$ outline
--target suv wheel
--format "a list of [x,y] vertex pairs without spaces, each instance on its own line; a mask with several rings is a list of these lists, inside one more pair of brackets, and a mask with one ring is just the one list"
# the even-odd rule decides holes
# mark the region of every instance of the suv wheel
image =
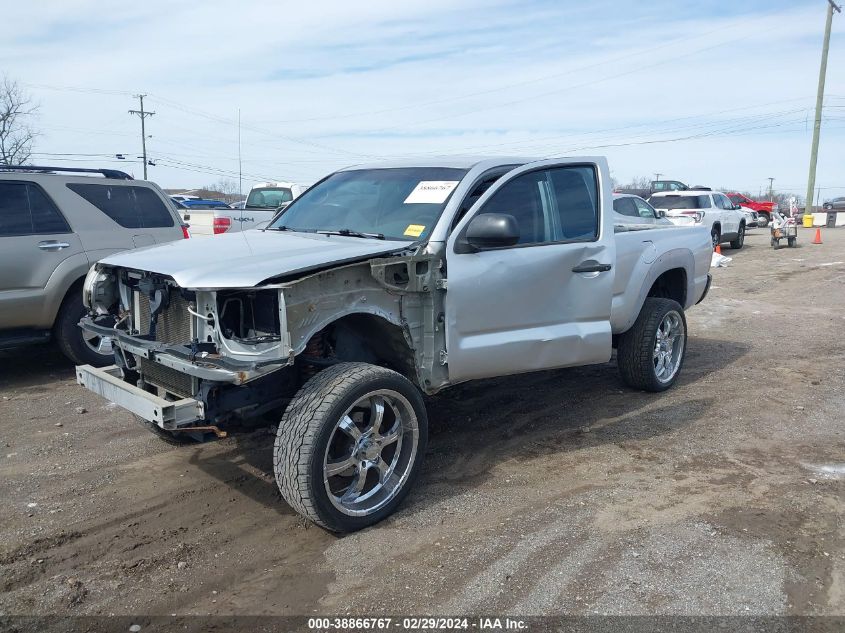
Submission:
[[711,235],[712,245],[714,249],[721,243],[721,232],[719,227],[714,226],[711,230]]
[[65,299],[61,307],[54,326],[54,336],[61,351],[73,362],[78,365],[86,364],[98,367],[113,364],[113,355],[111,343],[109,339],[91,334],[82,330],[78,325],[81,318],[86,314],[86,310],[82,303],[81,292],[71,291]]
[[646,299],[642,309],[633,326],[619,337],[617,359],[621,377],[626,384],[634,388],[655,392],[663,391],[671,387],[678,378],[684,360],[686,348],[686,323],[683,309],[675,300],[651,297]]
[[768,226],[770,220],[768,215],[764,213],[760,213],[758,217],[757,228],[764,228]]
[[740,249],[743,247],[745,235],[746,228],[744,223],[741,223],[739,227],[736,239],[732,240],[730,243],[731,249]]
[[392,513],[410,490],[419,472],[427,441],[427,417],[421,393],[409,380],[394,371],[364,363],[341,363],[321,371],[307,382],[290,402],[279,424],[274,449],[274,473],[282,496],[300,514],[327,529],[339,532],[354,531],[376,523]]

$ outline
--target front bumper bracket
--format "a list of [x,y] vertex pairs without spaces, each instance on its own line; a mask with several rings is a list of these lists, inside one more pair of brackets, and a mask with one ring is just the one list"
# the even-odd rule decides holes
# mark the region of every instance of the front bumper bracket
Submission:
[[204,406],[201,401],[191,398],[185,398],[174,401],[166,400],[124,381],[121,376],[121,370],[115,365],[99,369],[89,365],[76,366],[77,382],[98,395],[157,425],[163,429],[174,430],[205,418]]

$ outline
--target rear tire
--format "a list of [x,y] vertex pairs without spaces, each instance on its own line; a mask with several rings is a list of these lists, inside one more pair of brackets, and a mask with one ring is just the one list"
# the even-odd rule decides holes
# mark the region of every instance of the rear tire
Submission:
[[721,243],[721,232],[719,227],[714,226],[711,230],[711,235],[712,245],[714,249]]
[[[106,347],[105,343],[98,336],[87,340],[84,332],[78,325],[79,321],[87,312],[82,303],[82,291],[71,289],[62,304],[54,326],[54,336],[61,352],[78,366],[86,364],[96,367],[101,367],[113,364],[114,359],[110,344]],[[107,353],[99,353],[96,349],[108,349]]]
[[765,228],[768,226],[769,222],[769,216],[761,213],[758,217],[757,227],[760,228]]
[[742,248],[744,244],[745,234],[746,228],[744,223],[741,223],[738,231],[736,239],[730,242],[731,248],[737,250]]
[[393,513],[410,490],[420,470],[427,442],[427,417],[421,393],[411,382],[397,372],[370,364],[355,362],[334,365],[316,374],[296,394],[286,409],[279,424],[274,449],[274,472],[280,492],[289,505],[300,514],[326,529],[337,532],[351,532],[376,523]]
[[621,377],[626,384],[634,388],[652,392],[664,391],[673,385],[680,374],[686,351],[686,322],[683,308],[674,300],[664,298],[648,297],[645,302],[633,326],[619,337],[617,360]]

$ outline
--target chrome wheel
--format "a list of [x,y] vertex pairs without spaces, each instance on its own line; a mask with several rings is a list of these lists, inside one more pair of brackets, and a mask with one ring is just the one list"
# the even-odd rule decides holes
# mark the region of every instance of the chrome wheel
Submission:
[[113,351],[110,337],[100,336],[95,333],[84,330],[83,329],[82,334],[83,341],[88,348],[95,353],[102,355],[111,355]]
[[685,341],[685,330],[683,320],[678,312],[672,310],[663,317],[657,330],[653,358],[655,376],[662,384],[671,381],[679,370],[683,356]]
[[416,459],[419,439],[419,424],[413,408],[405,397],[393,390],[377,390],[366,394],[360,398],[340,417],[329,439],[323,461],[324,485],[330,501],[337,510],[351,516],[364,516],[375,512],[390,502],[401,490],[411,473]]

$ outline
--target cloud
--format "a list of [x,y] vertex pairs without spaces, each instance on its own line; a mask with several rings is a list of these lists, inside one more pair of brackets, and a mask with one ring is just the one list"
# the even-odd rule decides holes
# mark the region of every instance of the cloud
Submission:
[[[160,159],[150,175],[164,186],[197,185],[237,171],[237,108],[242,112],[242,150],[248,182],[260,176],[310,181],[339,166],[372,158],[473,152],[549,156],[574,151],[608,154],[615,176],[624,179],[659,171],[676,178],[754,190],[770,176],[798,188],[806,176],[811,126],[806,120],[813,105],[824,14],[816,2],[702,2],[694,8],[663,0],[647,4],[608,2],[580,3],[459,0],[282,3],[270,2],[175,3],[158,0],[135,5],[43,2],[34,7],[17,3],[4,12],[6,35],[0,43],[0,67],[27,84],[41,102],[44,134],[36,150],[47,153],[139,153],[138,120],[127,114],[136,92],[148,92],[151,157]],[[825,186],[843,186],[841,159],[845,113],[845,46],[841,16],[837,16],[831,45],[826,116],[817,181]]]

